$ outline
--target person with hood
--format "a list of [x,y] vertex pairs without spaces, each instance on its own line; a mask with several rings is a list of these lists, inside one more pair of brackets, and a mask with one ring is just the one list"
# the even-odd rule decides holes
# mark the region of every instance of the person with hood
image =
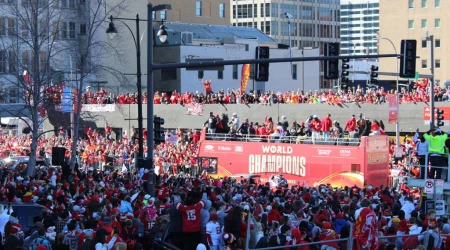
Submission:
[[282,217],[280,213],[277,209],[278,208],[278,204],[275,203],[269,211],[268,216],[268,223],[271,224],[275,221],[280,222],[281,222],[283,218]]
[[332,128],[333,124],[332,125],[332,120],[329,118],[331,118],[331,114],[329,114],[322,120],[321,124],[322,128],[321,129],[323,133],[324,139],[326,142],[328,138],[330,136],[330,132]]
[[[305,231],[301,232],[300,229],[296,228],[293,228],[291,232],[292,236],[292,240],[289,241],[284,245],[289,246],[308,243],[305,239],[307,235],[307,234]],[[310,249],[309,246],[300,246],[295,249],[297,250],[308,250]],[[289,248],[287,249],[291,249],[293,248]]]
[[131,205],[131,199],[128,195],[124,200],[121,201],[120,210],[119,208],[120,213],[124,214],[129,213],[133,213],[133,209]]
[[405,218],[408,219],[411,217],[411,213],[415,210],[415,207],[413,203],[413,198],[414,197],[411,196],[407,197],[401,209],[402,210],[405,212]]
[[[321,233],[319,237],[320,241],[328,241],[335,240],[339,239],[339,235],[333,230],[332,231],[332,226],[330,222],[327,222],[323,223],[323,230]],[[323,248],[325,245],[328,249],[330,247],[336,249],[336,250],[340,248],[339,247],[338,242],[329,242],[321,244]]]
[[345,128],[344,126],[344,131],[349,133],[349,137],[351,138],[355,138],[356,132],[356,120],[355,115],[351,115],[353,116],[346,122]]
[[342,213],[338,213],[340,214],[337,214],[335,221],[334,220],[333,225],[336,231],[340,236],[341,233],[341,229],[346,226],[350,226],[350,224],[346,219],[345,221],[344,214]]
[[[442,230],[442,234],[449,235],[450,233],[450,224],[446,223],[443,226]],[[445,250],[450,250],[450,236],[444,236],[445,238]]]
[[210,220],[210,213],[209,211],[212,205],[212,202],[209,200],[204,200],[205,204],[205,206],[201,209],[200,213],[201,221],[201,227],[202,225],[201,232],[201,236],[202,242],[205,242],[206,240],[206,226],[207,224]]
[[[403,249],[406,250],[411,250],[416,249],[417,246],[421,245],[421,241],[423,240],[423,234],[421,234],[422,230],[422,227],[418,227],[415,218],[411,218],[409,222],[413,225],[409,227],[409,235],[411,235],[412,236],[402,238],[403,242]],[[450,225],[449,228],[450,230]]]

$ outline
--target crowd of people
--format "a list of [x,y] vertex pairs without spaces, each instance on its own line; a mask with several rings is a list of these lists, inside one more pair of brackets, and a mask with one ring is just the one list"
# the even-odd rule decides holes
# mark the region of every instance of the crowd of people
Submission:
[[[395,89],[387,90],[382,87],[377,89],[371,88],[364,89],[359,85],[355,87],[337,91],[330,90],[326,91],[308,91],[300,89],[296,90],[283,92],[269,91],[264,92],[260,91],[242,91],[239,89],[232,89],[213,91],[212,86],[213,84],[211,79],[206,81],[202,80],[204,87],[204,91],[187,91],[183,94],[176,91],[170,92],[155,92],[153,100],[154,104],[187,104],[191,103],[212,104],[261,104],[265,105],[272,104],[298,104],[307,103],[311,104],[322,103],[333,105],[340,105],[346,103],[364,103],[381,104],[387,102],[387,96],[395,93]],[[134,104],[138,103],[138,93],[131,93],[113,94],[102,88],[95,90],[88,86],[82,96],[82,104]],[[425,80],[417,82],[411,90],[407,90],[402,86],[399,102],[404,103],[429,102],[428,82]],[[63,90],[62,86],[51,85],[44,92],[47,100],[60,105]],[[450,89],[442,89],[436,84],[434,88],[435,96],[435,101],[450,101]],[[146,91],[141,98],[143,103],[147,103],[149,98]]]
[[[401,180],[387,187],[375,187],[368,183],[363,187],[334,187],[329,184],[312,188],[305,179],[302,185],[287,186],[280,174],[278,186],[252,179],[211,176],[198,167],[200,131],[178,129],[173,133],[166,132],[166,142],[155,147],[154,154],[156,179],[154,196],[150,196],[146,189],[150,170],[134,168],[134,153],[138,151],[138,134],[134,128],[131,133],[123,133],[114,141],[110,127],[106,126],[103,131],[85,128],[83,137],[74,142],[63,133],[47,138],[41,138],[38,143],[38,157],[46,158],[50,166],[46,168],[36,168],[34,176],[25,176],[22,172],[0,166],[0,202],[11,205],[30,203],[44,206],[42,214],[34,218],[35,225],[25,232],[16,212],[8,213],[8,205],[0,213],[0,230],[3,250],[18,249],[46,250],[51,249],[89,250],[134,249],[155,249],[168,226],[167,242],[181,249],[239,249],[272,247],[306,249],[347,249],[348,237],[355,239],[353,243],[364,249],[450,249],[447,239],[450,229],[450,224],[446,217],[436,218],[436,210],[424,210],[424,202],[419,189],[409,189],[404,182],[406,178],[420,177],[425,168],[416,167],[411,172],[407,167],[409,156],[413,156],[415,161],[424,163],[422,155],[429,153],[440,153],[428,149],[425,142],[434,143],[447,135],[439,130],[417,133],[411,138],[407,137],[401,143],[402,153],[396,154],[394,140],[390,141],[390,167]],[[375,135],[384,133],[381,121],[373,121],[362,115],[349,117],[343,128],[329,115],[322,119],[313,115],[303,123],[290,123],[287,116],[276,122],[267,115],[261,123],[266,132],[289,131],[314,137],[341,136],[347,132],[352,137]],[[0,139],[0,153],[2,158],[14,155],[28,155],[31,141],[29,136],[2,135]],[[238,114],[233,114],[231,119],[225,124],[238,133],[259,133],[260,129],[251,126],[245,118],[240,123]],[[66,147],[65,164],[61,167],[52,166],[52,147]],[[72,143],[77,143],[77,163],[74,170],[67,166]],[[210,119],[217,125],[216,115],[212,114],[206,123],[209,132],[218,133],[210,125]],[[442,159],[433,158],[429,161],[442,163]],[[293,246],[304,243],[312,243],[307,246]],[[432,169],[435,178],[439,177],[437,171]]]

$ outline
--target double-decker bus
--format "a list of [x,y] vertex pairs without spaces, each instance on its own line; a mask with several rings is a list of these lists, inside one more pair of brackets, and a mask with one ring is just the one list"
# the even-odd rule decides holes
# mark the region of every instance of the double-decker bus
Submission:
[[290,185],[301,185],[307,182],[309,186],[318,186],[322,184],[330,184],[334,187],[340,187],[357,185],[361,187],[368,183],[377,186],[383,185],[387,186],[389,182],[389,140],[387,136],[372,136],[352,139],[348,138],[339,138],[317,139],[313,142],[311,138],[291,137],[286,137],[279,140],[257,136],[237,136],[231,137],[225,134],[206,134],[206,129],[202,130],[200,142],[199,164],[202,170],[206,170],[210,174],[215,174],[219,176],[234,176],[256,174],[260,176],[260,181],[266,183],[274,175],[283,174]]

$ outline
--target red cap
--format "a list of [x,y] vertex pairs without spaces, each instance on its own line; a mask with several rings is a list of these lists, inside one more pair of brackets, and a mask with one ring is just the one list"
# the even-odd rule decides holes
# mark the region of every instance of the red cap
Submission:
[[336,218],[339,219],[343,219],[344,218],[344,214],[342,213],[338,213],[340,214],[337,214]]
[[210,218],[211,221],[217,221],[218,219],[218,214],[216,213],[211,213]]
[[37,250],[47,250],[47,246],[46,248],[45,246],[41,244],[37,246],[36,249]]
[[329,222],[325,222],[323,225],[323,229],[331,229],[331,223]]

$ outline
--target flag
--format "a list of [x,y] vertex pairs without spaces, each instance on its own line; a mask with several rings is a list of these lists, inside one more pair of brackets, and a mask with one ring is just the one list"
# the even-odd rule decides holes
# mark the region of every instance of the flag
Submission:
[[357,213],[356,221],[354,225],[353,236],[356,240],[355,244],[353,249],[362,250],[374,250],[378,249],[378,226],[377,217],[375,213],[369,208],[366,207],[356,211],[355,217]]
[[249,64],[245,64],[242,66],[241,83],[241,93],[244,93],[246,88],[247,87],[250,75],[250,71],[251,65]]
[[32,82],[31,77],[28,71],[26,70],[24,70],[22,78],[23,78],[24,82],[28,85],[30,85]]
[[398,103],[396,97],[396,95],[388,95],[389,113],[388,120],[388,124],[396,124],[398,120]]

